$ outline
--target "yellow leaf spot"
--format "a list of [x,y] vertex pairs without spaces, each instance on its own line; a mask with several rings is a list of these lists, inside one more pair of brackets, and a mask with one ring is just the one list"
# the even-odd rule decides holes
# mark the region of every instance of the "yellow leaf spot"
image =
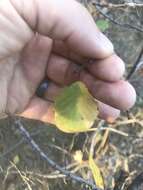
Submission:
[[83,154],[81,150],[78,150],[78,152],[77,150],[73,156],[74,160],[79,163],[81,164],[83,161]]
[[13,158],[13,162],[15,165],[19,163],[20,161],[20,159],[18,155],[17,155]]

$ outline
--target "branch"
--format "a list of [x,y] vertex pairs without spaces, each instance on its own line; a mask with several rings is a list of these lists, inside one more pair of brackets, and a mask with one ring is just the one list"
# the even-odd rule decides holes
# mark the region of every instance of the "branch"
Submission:
[[137,59],[134,64],[129,73],[127,77],[127,80],[129,80],[139,67],[141,59],[143,55],[143,46],[140,52],[138,57],[137,58]]
[[141,7],[142,8],[143,7],[143,3],[128,2],[127,2],[123,4],[118,4],[106,3],[92,2],[93,4],[97,6],[111,8],[111,9],[114,8],[140,8]]
[[[5,156],[6,158],[6,156],[14,151],[16,150],[14,149],[16,149],[21,145],[26,142],[26,141],[23,137],[20,141],[11,147],[5,152],[0,155],[0,159],[4,159]],[[41,130],[39,130],[31,134],[32,137],[34,137],[40,134],[41,132]]]
[[56,170],[61,171],[59,172],[63,174],[67,177],[69,177],[74,180],[82,184],[84,184],[90,187],[95,190],[102,190],[98,188],[97,189],[96,185],[89,181],[85,180],[84,179],[80,177],[75,175],[69,171],[64,169],[60,166],[57,164],[47,156],[39,146],[32,138],[29,133],[24,127],[20,120],[21,119],[17,120],[16,120],[15,124],[18,128],[21,134],[25,139],[29,145],[33,148],[33,150],[39,154],[40,154],[41,158],[47,162],[50,166]]
[[98,9],[98,12],[111,22],[114,24],[118,25],[118,26],[130,29],[133,29],[137,31],[138,32],[142,32],[143,34],[143,28],[142,28],[128,24],[129,23],[121,23],[115,20],[111,17],[105,13],[104,13],[100,7],[101,6],[96,5],[96,3],[93,3],[94,6],[95,4],[97,11]]

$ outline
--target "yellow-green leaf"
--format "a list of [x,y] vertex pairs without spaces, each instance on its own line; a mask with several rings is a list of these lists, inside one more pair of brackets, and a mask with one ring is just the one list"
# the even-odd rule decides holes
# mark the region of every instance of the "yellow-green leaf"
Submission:
[[13,159],[14,164],[18,164],[20,161],[20,159],[18,155],[16,155]]
[[99,168],[96,164],[94,160],[90,154],[89,159],[89,166],[91,170],[96,184],[98,188],[104,189],[104,182],[101,172]]
[[73,156],[74,160],[79,163],[81,164],[83,161],[83,154],[81,150],[78,150],[78,152],[77,150]]
[[81,82],[76,82],[71,85],[72,86],[66,87],[65,87],[61,94],[56,98],[55,103],[55,122],[57,127],[64,132],[70,133],[83,132],[87,131],[93,124],[96,119],[98,115],[98,110],[96,101],[89,92],[85,85]]

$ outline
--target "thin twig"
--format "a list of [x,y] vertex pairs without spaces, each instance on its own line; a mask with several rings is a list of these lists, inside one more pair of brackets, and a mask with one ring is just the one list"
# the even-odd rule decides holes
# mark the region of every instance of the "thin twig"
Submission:
[[142,128],[143,126],[143,122],[139,120],[134,118],[135,119],[131,119],[127,120],[129,119],[122,121],[118,122],[114,125],[112,126],[118,127],[116,126],[126,125],[133,124],[137,124],[141,126]]
[[[105,128],[106,127],[101,127],[100,130],[103,131],[107,130],[114,133],[127,137],[129,137],[129,134],[115,129],[111,127]],[[88,132],[92,131],[96,131],[99,129],[95,128],[92,128],[88,130]]]
[[143,47],[142,47],[138,57],[137,58],[137,59],[133,65],[133,66],[130,71],[127,77],[127,80],[129,80],[136,71],[137,70],[140,63],[140,61],[143,55]]
[[[40,178],[45,179],[51,179],[64,178],[67,177],[63,174],[59,173],[59,172],[54,174],[54,173],[49,174],[45,175],[47,174],[43,174],[31,171],[20,171],[23,176],[27,176],[26,175]],[[11,170],[12,166],[9,170],[9,171],[4,171],[0,171],[0,174],[8,176],[9,175],[14,174],[12,175],[16,174],[20,174],[19,173],[16,169],[16,172],[15,170],[10,171],[10,169]],[[86,167],[88,167],[87,164],[83,165],[79,165],[77,163],[75,168],[71,170],[71,173],[75,173],[76,172],[80,169]]]
[[104,125],[104,121],[102,119],[98,124],[97,128],[95,129],[98,129],[94,131],[93,135],[91,140],[90,151],[89,151],[91,156],[94,157],[94,151],[97,141],[96,142],[97,138],[96,138],[98,134],[99,131],[100,133],[100,128]]
[[140,8],[141,7],[142,8],[143,7],[143,3],[128,2],[121,4],[106,3],[92,2],[93,4],[97,6],[111,8],[111,9],[114,8]]
[[[69,170],[70,169],[74,168],[79,164],[77,162],[73,163],[72,163],[62,168],[64,169],[65,169],[65,168]],[[53,175],[60,174],[60,171],[56,170],[57,171],[54,171],[50,174]]]
[[138,157],[139,158],[143,159],[143,155],[141,154],[133,154],[129,156],[129,159],[133,159]]
[[[44,179],[52,179],[65,178],[65,175],[63,174],[57,174],[51,175],[53,174],[44,175],[39,173],[35,173],[31,171],[20,171],[22,175],[28,175],[34,177],[36,177]],[[12,171],[8,172],[8,175],[14,175],[17,174],[15,175],[19,174],[18,171]],[[0,174],[5,175],[7,175],[7,171],[0,171]]]
[[[7,156],[7,155],[11,153],[24,143],[27,141],[23,138],[24,139],[22,139],[17,143],[8,149],[7,151],[0,155],[0,159],[2,159]],[[41,133],[42,130],[39,130],[31,134],[32,137],[34,137]]]
[[118,26],[130,29],[133,29],[137,31],[138,32],[139,32],[143,33],[143,28],[138,27],[133,25],[131,25],[127,23],[121,23],[117,21],[105,13],[104,13],[100,7],[95,4],[92,4],[96,6],[96,8],[101,15],[102,15],[107,19],[114,24],[118,25]]
[[31,145],[31,146],[35,152],[36,152],[40,155],[43,160],[44,160],[53,168],[60,171],[60,173],[64,174],[67,177],[69,177],[74,180],[82,184],[83,184],[87,185],[95,190],[100,190],[100,189],[96,187],[96,185],[91,182],[84,179],[71,173],[70,171],[64,169],[60,166],[57,164],[47,156],[39,146],[32,138],[29,133],[24,127],[20,120],[21,119],[17,120],[16,120],[15,124],[18,128],[23,137],[24,137],[29,145]]
[[13,162],[11,162],[12,166],[16,169],[19,175],[23,181],[26,185],[28,189],[28,190],[32,190],[32,189],[29,183],[29,179],[24,175],[21,173],[21,172]]
[[[64,178],[67,177],[63,174],[59,174],[61,173],[57,170],[53,172],[52,172],[49,174],[44,174],[31,171],[27,171],[28,170],[24,171],[19,171],[22,173],[20,174],[32,176],[36,177],[35,176],[40,178],[47,179],[53,179],[60,178]],[[4,174],[5,176],[4,184],[6,180],[8,176],[8,175],[13,174],[18,174],[18,172],[14,170],[11,171],[11,170],[13,167],[14,166],[10,166],[7,171],[2,170],[1,169],[0,174]],[[71,173],[75,173],[76,171],[76,170],[78,163],[71,163],[73,164],[69,164],[69,165],[65,167],[68,169],[72,169],[71,172]]]
[[101,142],[99,145],[97,150],[96,153],[98,155],[104,147],[105,147],[108,140],[109,134],[109,130],[107,129],[104,134]]

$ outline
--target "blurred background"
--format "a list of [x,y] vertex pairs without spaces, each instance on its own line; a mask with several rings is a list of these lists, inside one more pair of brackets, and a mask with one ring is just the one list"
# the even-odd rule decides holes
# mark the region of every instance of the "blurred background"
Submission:
[[[62,133],[54,127],[37,121],[23,120],[22,123],[32,136],[32,137],[48,156],[61,166],[81,176],[85,179],[92,179],[92,175],[88,161],[89,152],[92,152],[97,168],[102,172],[100,178],[103,179],[106,190],[125,190],[143,170],[143,0],[102,0],[98,1],[94,0],[79,0],[89,11],[92,15],[99,28],[110,38],[114,45],[117,53],[126,63],[126,72],[125,77],[129,77],[130,82],[133,84],[137,91],[137,101],[135,107],[127,113],[122,113],[121,117],[112,125],[100,120],[95,123],[95,127],[99,129],[95,132],[76,134],[71,135]],[[41,159],[39,155],[34,152],[15,128],[13,118],[9,118],[0,120],[0,190],[69,190],[73,189],[86,190],[86,187],[60,174],[49,166]],[[104,130],[100,130],[101,127],[106,129]],[[138,3],[138,6],[132,6]],[[130,190],[135,190],[135,188],[131,189],[131,186]]]

